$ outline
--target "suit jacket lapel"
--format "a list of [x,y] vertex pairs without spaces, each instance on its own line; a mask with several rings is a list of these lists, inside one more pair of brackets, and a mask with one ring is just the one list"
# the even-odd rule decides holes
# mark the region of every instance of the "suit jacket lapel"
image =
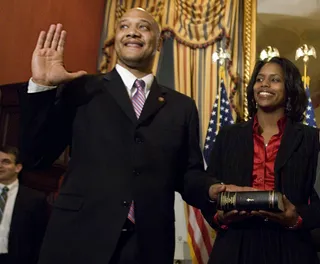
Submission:
[[249,121],[242,124],[242,128],[243,128],[241,135],[239,135],[240,144],[243,146],[239,148],[241,157],[245,152],[245,158],[239,157],[241,161],[243,168],[243,172],[241,182],[244,186],[251,186],[252,184],[253,159],[254,150],[253,141],[253,130],[252,128],[253,124],[253,120],[249,120]]
[[166,91],[159,86],[155,78],[150,89],[150,92],[147,98],[140,116],[138,123],[142,123],[143,122],[153,115],[157,113],[159,109],[163,107],[166,103]]
[[105,86],[108,92],[111,94],[122,110],[129,118],[133,123],[137,123],[137,119],[134,111],[133,106],[125,86],[120,76],[116,70],[117,69],[113,69],[113,70],[105,75],[104,78],[106,81]]
[[280,171],[281,169],[286,163],[294,151],[298,146],[302,139],[303,134],[300,127],[289,119],[288,118],[286,126],[277,155],[275,163],[275,186],[281,189],[280,176],[281,178]]
[[9,236],[9,249],[12,245],[12,241],[17,241],[12,238],[15,236],[16,236],[16,231],[19,230],[20,230],[21,225],[21,221],[23,221],[24,217],[24,207],[25,209],[24,202],[24,193],[23,186],[19,185],[19,187],[18,191],[14,205],[10,227]]

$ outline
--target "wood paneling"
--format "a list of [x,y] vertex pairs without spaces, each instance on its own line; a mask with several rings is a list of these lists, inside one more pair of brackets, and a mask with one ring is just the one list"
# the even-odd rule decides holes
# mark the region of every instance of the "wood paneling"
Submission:
[[96,72],[99,49],[100,37],[104,19],[104,12],[105,0],[96,0],[92,1],[84,0],[0,0],[0,84],[14,83],[27,81],[31,75],[30,64],[32,53],[40,31],[47,30],[50,24],[59,22],[63,24],[68,33],[65,54],[65,65],[69,71],[85,70],[92,74]]
[[18,94],[16,89],[17,85],[12,84],[10,85],[0,86],[0,145],[7,145],[18,146],[18,142],[19,122],[20,111],[19,107]]
[[[92,1],[84,0],[0,0],[0,120],[0,144],[5,144],[18,146],[19,136],[20,112],[18,91],[23,84],[19,82],[27,82],[31,75],[31,71],[30,67],[32,54],[40,31],[45,30],[53,23],[62,23],[68,34],[65,50],[65,62],[66,68],[70,71],[85,70],[89,73],[95,73],[97,68],[97,63],[99,51],[100,35],[103,28],[105,0],[96,0]],[[60,159],[54,164],[51,169],[44,171],[25,172],[22,176],[21,181],[28,186],[50,193],[56,191],[58,186],[60,177],[64,173],[66,166],[64,159],[67,159],[67,155],[62,155]]]

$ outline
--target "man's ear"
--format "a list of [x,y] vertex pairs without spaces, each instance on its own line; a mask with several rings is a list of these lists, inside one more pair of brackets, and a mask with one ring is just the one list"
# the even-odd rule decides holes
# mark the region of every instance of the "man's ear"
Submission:
[[160,36],[158,40],[157,47],[157,51],[159,51],[159,53],[161,49],[163,44],[163,38]]
[[20,173],[21,169],[22,171],[23,165],[21,163],[17,163],[19,164],[16,164],[16,169],[15,170],[17,174]]
[[119,20],[115,21],[114,28],[114,33],[113,31],[114,34],[114,38],[118,27],[119,21],[117,21]]

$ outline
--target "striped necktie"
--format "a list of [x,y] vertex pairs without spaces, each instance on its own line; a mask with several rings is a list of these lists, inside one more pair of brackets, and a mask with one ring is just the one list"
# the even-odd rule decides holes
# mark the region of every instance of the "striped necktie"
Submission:
[[[145,82],[142,80],[136,79],[133,86],[134,87],[137,89],[135,94],[133,95],[132,100],[133,107],[136,114],[137,119],[139,119],[141,113],[146,99],[145,96],[144,90],[145,86]],[[128,219],[133,223],[135,223],[134,208],[134,201],[132,201],[129,211],[128,215]]]
[[9,190],[8,187],[4,186],[0,195],[0,223],[1,223],[3,216],[6,203],[7,199],[7,194]]
[[145,82],[142,80],[136,79],[133,86],[134,87],[137,89],[135,94],[134,94],[132,98],[132,102],[137,118],[139,119],[141,113],[146,99],[145,96],[144,87],[145,89]]

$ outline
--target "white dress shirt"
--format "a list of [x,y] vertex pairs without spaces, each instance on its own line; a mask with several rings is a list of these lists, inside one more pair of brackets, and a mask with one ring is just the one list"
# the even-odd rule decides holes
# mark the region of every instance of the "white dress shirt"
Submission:
[[[19,183],[18,180],[14,181],[14,182],[7,186],[9,190],[7,194],[7,199],[6,203],[2,220],[0,226],[0,254],[8,253],[8,245],[9,235],[12,217],[14,207],[19,187]],[[0,183],[0,193],[2,192],[2,188],[6,186],[4,185]]]
[[[121,78],[126,87],[130,98],[132,98],[133,97],[137,90],[133,85],[137,77],[136,77],[129,71],[123,67],[118,64],[115,67]],[[145,94],[145,98],[147,98],[149,94],[152,83],[154,79],[154,76],[151,74],[149,74],[140,79],[144,81],[146,85],[144,90]]]
[[[128,94],[131,99],[134,94],[135,94],[137,89],[133,86],[134,83],[137,78],[129,71],[123,67],[118,64],[117,63],[115,67],[121,78],[127,89]],[[31,77],[30,77],[28,88],[28,93],[36,93],[51,90],[56,88],[58,86],[47,86],[39,85],[33,82]],[[148,97],[152,83],[153,83],[154,77],[152,74],[149,74],[140,79],[146,83],[146,85],[145,90],[144,90],[146,98]]]

